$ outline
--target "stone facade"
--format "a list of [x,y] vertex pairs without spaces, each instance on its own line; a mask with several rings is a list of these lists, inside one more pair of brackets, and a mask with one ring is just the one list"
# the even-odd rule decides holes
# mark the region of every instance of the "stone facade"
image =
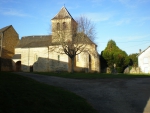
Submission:
[[1,29],[0,30],[1,38],[2,50],[1,57],[4,58],[8,58],[9,59],[13,57],[15,53],[14,52],[16,46],[19,40],[19,38],[18,34],[15,30],[12,25],[5,27]]
[[[27,72],[31,71],[38,72],[46,72],[61,71],[65,71],[69,72],[71,71],[70,66],[71,68],[71,60],[66,54],[62,54],[53,50],[57,42],[58,41],[54,39],[57,35],[55,32],[56,29],[55,26],[59,25],[59,27],[63,27],[64,22],[67,28],[68,34],[66,34],[68,39],[72,40],[71,37],[71,29],[72,25],[76,24],[75,20],[72,17],[65,7],[63,7],[57,15],[51,20],[52,24],[52,35],[38,36],[32,36],[22,37],[22,38],[19,42],[15,50],[15,56],[13,60],[17,63],[17,62],[21,62],[20,67],[20,71],[24,71]],[[90,51],[84,51],[77,55],[74,60],[75,62],[74,66],[74,70],[78,72],[100,72],[99,63],[99,56],[97,51],[97,47],[95,43],[92,43],[86,46],[86,48]],[[62,48],[62,46],[61,45],[57,45],[58,48]]]
[[15,69],[14,65],[15,67],[14,63],[11,58],[14,56],[15,52],[15,48],[19,40],[19,38],[18,34],[15,30],[12,25],[8,26],[7,26],[1,29],[0,30],[0,58],[1,56],[0,64],[1,68],[0,66],[1,71],[12,71]]
[[[62,54],[52,51],[48,51],[50,50],[46,47],[37,47],[33,48],[16,48],[15,50],[16,54],[21,54],[21,58],[15,59],[13,59],[15,63],[16,62],[21,61],[21,70],[27,72],[31,71],[31,67],[33,66],[33,71],[36,72],[41,72],[66,71],[70,71],[70,59],[66,54]],[[90,55],[90,54],[86,52],[82,52],[82,53],[76,56],[75,61],[74,70],[77,72],[99,72],[99,58],[97,53],[93,54]]]
[[132,67],[130,71],[130,74],[140,74],[141,72],[140,68],[138,67]]

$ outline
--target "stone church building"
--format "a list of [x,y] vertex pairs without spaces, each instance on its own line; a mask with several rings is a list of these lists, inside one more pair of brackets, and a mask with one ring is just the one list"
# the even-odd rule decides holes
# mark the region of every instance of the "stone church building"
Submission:
[[[65,24],[71,27],[72,24],[77,22],[72,18],[72,17],[68,11],[65,7],[62,7],[58,14],[52,19],[51,18],[52,28],[52,33],[51,35],[31,36],[27,36],[23,37],[19,40],[18,44],[15,49],[15,54],[13,58],[13,60],[16,64],[16,69],[17,71],[32,72],[46,72],[61,71],[65,71],[69,72],[71,71],[70,66],[71,68],[71,61],[69,57],[65,54],[62,54],[58,52],[52,51],[51,50],[55,42],[54,37],[56,35],[54,31],[53,33],[54,26],[64,26],[64,24]],[[86,51],[79,53],[81,54],[76,55],[74,62],[74,71],[79,72],[100,72],[100,66],[99,55],[97,51],[97,46],[94,42],[90,41],[93,42],[87,46],[86,47],[91,51]],[[57,45],[60,46],[61,48],[61,45]]]

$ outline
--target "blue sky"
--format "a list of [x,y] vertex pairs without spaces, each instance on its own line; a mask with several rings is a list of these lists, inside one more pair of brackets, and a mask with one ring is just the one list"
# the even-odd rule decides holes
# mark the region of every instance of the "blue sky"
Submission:
[[89,19],[95,24],[96,32],[96,37],[95,41],[98,46],[98,51],[100,54],[102,50],[104,50],[107,45],[107,43],[110,39],[114,40],[119,48],[127,52],[127,54],[138,53],[140,48],[143,50],[150,46],[150,0],[82,0],[73,0],[75,1],[69,0],[0,0],[0,28],[10,25],[14,25],[13,26],[18,33],[20,38],[23,36],[36,35],[47,35],[51,33],[50,24],[51,26],[51,20],[59,11],[64,5],[68,10],[74,19],[83,15]]

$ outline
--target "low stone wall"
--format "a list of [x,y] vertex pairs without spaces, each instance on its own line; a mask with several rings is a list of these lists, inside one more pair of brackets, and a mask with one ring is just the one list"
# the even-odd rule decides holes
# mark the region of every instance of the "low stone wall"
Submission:
[[15,71],[15,63],[11,60],[13,59],[8,59],[0,58],[0,61],[1,71]]
[[130,74],[128,73],[133,74],[137,74],[141,73],[141,69],[138,67],[129,67],[131,68],[127,67],[124,71],[125,74]]
[[141,73],[141,71],[139,67],[132,67],[130,71],[131,74],[137,74]]

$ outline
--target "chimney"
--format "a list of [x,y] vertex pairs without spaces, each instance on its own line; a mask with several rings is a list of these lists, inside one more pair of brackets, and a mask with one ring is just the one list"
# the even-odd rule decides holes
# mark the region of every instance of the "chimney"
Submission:
[[141,53],[141,49],[139,49],[139,53]]

